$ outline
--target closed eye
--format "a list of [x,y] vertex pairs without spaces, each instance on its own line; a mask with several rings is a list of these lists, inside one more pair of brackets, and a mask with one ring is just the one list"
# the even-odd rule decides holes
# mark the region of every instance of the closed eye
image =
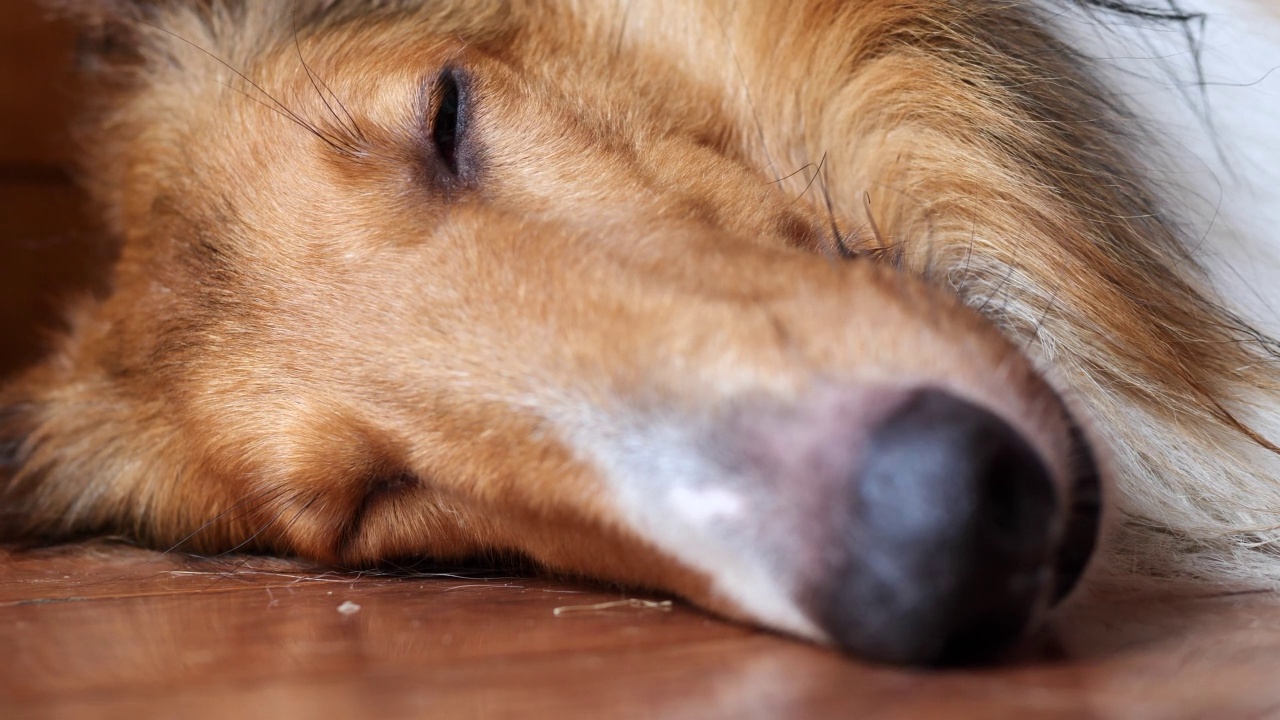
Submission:
[[443,72],[437,82],[437,97],[436,110],[431,126],[431,134],[437,155],[452,174],[458,174],[458,163],[457,152],[460,133],[464,128],[461,122],[462,101],[461,90],[454,70],[450,69]]
[[427,146],[424,160],[432,178],[443,189],[449,190],[470,184],[474,176],[475,154],[470,132],[472,105],[471,80],[466,71],[455,67],[446,67],[436,77],[430,89],[428,111],[429,123],[424,134]]

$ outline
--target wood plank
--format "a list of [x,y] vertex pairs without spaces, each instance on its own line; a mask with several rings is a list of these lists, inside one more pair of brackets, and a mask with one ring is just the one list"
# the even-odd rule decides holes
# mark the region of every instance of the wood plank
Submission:
[[[1178,587],[1092,599],[1073,608],[1002,667],[946,672],[905,671],[862,665],[827,650],[717,620],[688,607],[589,607],[632,597],[605,589],[509,575],[490,577],[362,574],[266,559],[237,557],[208,561],[95,543],[67,550],[0,554],[0,713],[0,717],[386,717],[816,717],[1153,717],[1215,718],[1280,716],[1280,602],[1268,595],[1193,597]],[[339,611],[346,601],[360,606],[354,613]]]

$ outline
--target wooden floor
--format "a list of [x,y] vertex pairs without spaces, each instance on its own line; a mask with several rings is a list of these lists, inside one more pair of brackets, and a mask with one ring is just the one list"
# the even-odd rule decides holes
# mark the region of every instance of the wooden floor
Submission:
[[[1075,605],[1001,667],[925,674],[864,666],[822,649],[718,621],[676,603],[532,578],[481,573],[370,575],[243,557],[203,560],[100,544],[22,553],[0,549],[0,718],[190,718],[513,717],[668,718],[951,717],[1280,718],[1280,598],[1256,595],[1216,596],[1170,587],[1144,593],[1102,593]],[[96,241],[70,177],[66,128],[76,92],[70,72],[72,35],[65,27],[43,24],[29,0],[0,1],[0,272],[0,375],[39,355],[42,328],[56,322],[58,299],[91,288],[109,254]]]
[[349,718],[353,717],[712,718],[994,718],[1251,718],[1280,717],[1280,603],[1257,595],[1190,599],[1163,592],[1077,606],[1000,667],[965,671],[911,672],[864,666],[826,650],[715,620],[676,603],[518,576],[470,573],[375,575],[303,567],[261,558],[191,559],[102,544],[0,557],[0,718]]

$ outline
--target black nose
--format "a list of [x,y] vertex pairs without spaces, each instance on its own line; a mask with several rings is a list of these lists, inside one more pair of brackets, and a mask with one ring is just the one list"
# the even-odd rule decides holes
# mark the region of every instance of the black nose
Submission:
[[870,660],[921,665],[949,664],[984,659],[1017,637],[1048,590],[1057,497],[1048,469],[1024,438],[1004,420],[976,405],[937,389],[913,392],[904,405],[874,429],[850,484],[853,494],[840,564],[819,592],[818,616],[826,631],[849,652]]

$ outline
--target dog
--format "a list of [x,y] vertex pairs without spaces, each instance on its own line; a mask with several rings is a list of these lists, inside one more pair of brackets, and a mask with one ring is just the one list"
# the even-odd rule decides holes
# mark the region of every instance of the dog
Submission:
[[984,659],[1014,641],[1094,570],[1274,588],[1280,576],[1280,389],[1267,257],[1280,213],[1275,175],[1279,12],[1240,0],[1196,0],[1197,9],[1092,0],[743,1],[241,0],[62,0],[50,6],[79,23],[89,98],[81,175],[119,252],[110,293],[77,303],[48,359],[8,381],[0,395],[3,535],[37,543],[115,533],[164,550],[267,552],[359,567],[397,558],[528,560],[551,572],[670,592],[713,612],[883,662],[928,665]]

